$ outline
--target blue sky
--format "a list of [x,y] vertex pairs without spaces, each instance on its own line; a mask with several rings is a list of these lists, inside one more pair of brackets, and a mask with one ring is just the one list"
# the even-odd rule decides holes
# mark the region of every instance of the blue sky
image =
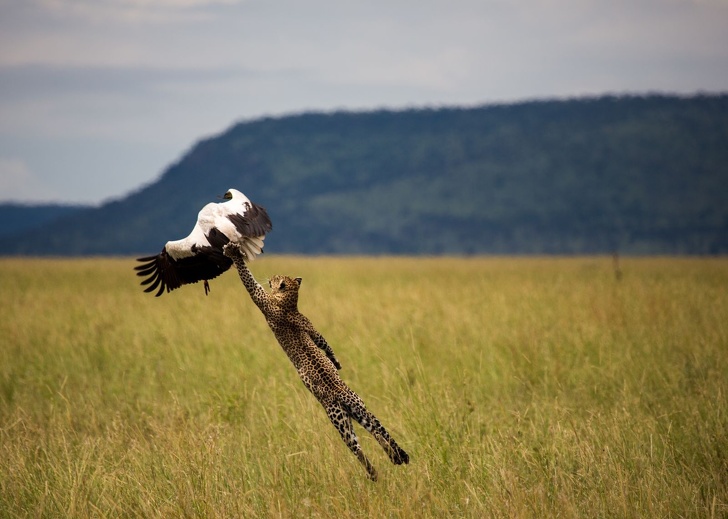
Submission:
[[362,109],[479,104],[530,99],[621,93],[665,93],[728,92],[728,0],[398,0],[357,2],[345,0],[0,0],[0,201],[98,203],[121,196],[151,182],[201,138],[220,133],[239,120],[311,110]]

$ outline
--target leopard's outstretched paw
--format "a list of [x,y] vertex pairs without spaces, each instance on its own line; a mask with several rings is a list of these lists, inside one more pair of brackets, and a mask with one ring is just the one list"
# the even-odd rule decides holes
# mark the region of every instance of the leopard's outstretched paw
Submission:
[[230,242],[223,246],[223,254],[227,257],[232,259],[236,258],[240,258],[247,259],[245,254],[237,243]]

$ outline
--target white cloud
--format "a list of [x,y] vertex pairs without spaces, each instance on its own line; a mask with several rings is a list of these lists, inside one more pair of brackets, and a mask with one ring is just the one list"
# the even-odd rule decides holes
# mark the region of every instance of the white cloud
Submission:
[[168,23],[200,19],[205,17],[204,9],[244,3],[245,0],[79,0],[36,0],[37,4],[43,9],[53,15],[65,18],[74,17],[93,22],[110,21],[126,23]]
[[37,178],[23,160],[15,158],[8,158],[0,157],[0,201],[41,202],[59,200],[60,198],[56,192]]

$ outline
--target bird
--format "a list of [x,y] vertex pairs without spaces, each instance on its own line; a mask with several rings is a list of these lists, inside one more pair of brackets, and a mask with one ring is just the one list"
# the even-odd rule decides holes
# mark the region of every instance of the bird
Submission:
[[248,259],[252,260],[263,251],[265,235],[272,230],[272,224],[265,208],[252,202],[241,192],[235,189],[230,189],[222,196],[226,201],[218,203],[207,203],[198,214],[197,221],[191,233],[183,239],[167,242],[159,254],[136,259],[142,264],[135,267],[137,275],[146,278],[141,282],[141,286],[150,285],[143,291],[149,293],[157,290],[156,297],[185,285],[204,281],[205,296],[209,294],[210,290],[208,280],[213,279],[229,269],[233,262],[223,254],[223,247],[229,242],[238,243]]

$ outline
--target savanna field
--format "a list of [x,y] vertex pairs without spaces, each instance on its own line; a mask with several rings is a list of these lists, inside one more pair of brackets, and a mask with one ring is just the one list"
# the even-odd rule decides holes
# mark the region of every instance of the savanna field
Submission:
[[410,465],[394,466],[368,432],[355,425],[362,446],[380,474],[373,484],[301,381],[233,271],[213,280],[208,298],[199,283],[156,298],[140,290],[131,259],[0,259],[0,517],[728,517],[728,259],[621,258],[621,280],[616,277],[611,258],[328,258],[269,256],[253,262],[250,268],[261,283],[276,273],[303,277],[299,308],[329,341],[342,365],[341,375],[411,457]]

